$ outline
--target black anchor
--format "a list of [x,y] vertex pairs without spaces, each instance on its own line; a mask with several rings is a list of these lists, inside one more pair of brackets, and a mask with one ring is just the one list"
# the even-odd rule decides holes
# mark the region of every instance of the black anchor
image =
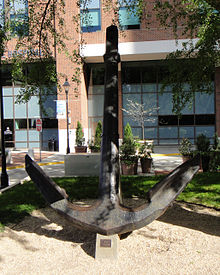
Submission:
[[120,57],[118,53],[118,31],[116,26],[109,26],[106,32],[106,54],[104,55],[105,67],[105,89],[103,129],[101,159],[101,165],[99,187],[99,197],[96,203],[89,207],[80,207],[69,202],[65,190],[56,185],[32,159],[27,154],[25,158],[26,170],[41,192],[45,199],[50,205],[55,210],[62,214],[82,229],[105,235],[121,234],[138,229],[150,223],[161,215],[182,191],[198,170],[200,159],[199,155],[181,165],[174,170],[147,192],[147,203],[137,208],[129,208],[122,205],[120,193],[120,180],[118,142],[118,64]]

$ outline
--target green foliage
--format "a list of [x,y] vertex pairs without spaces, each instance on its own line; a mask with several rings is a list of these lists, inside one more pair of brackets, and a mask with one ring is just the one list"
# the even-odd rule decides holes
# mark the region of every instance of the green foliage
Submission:
[[[2,57],[4,53],[5,47],[7,41],[7,37],[6,36],[5,31],[2,27],[1,25],[0,30],[0,57]],[[1,15],[0,13],[0,17],[1,19]]]
[[123,141],[126,142],[128,140],[133,140],[134,139],[133,135],[132,130],[129,123],[127,123],[124,129],[124,134]]
[[[190,1],[186,0],[176,0],[172,2],[168,1],[157,0],[155,6],[155,10],[157,14],[157,18],[162,26],[172,29],[177,42],[179,37],[186,37],[191,39],[183,44],[183,49],[172,53],[167,56],[167,61],[169,73],[163,80],[162,93],[168,85],[172,89],[173,97],[173,112],[180,114],[183,108],[190,102],[192,102],[194,92],[198,91],[211,92],[214,90],[212,81],[215,69],[220,63],[220,52],[217,50],[220,36],[220,17],[219,0],[194,0]],[[196,36],[198,38],[197,42],[193,41]],[[188,86],[186,90],[186,82]]]
[[95,145],[100,146],[101,146],[102,131],[102,123],[103,122],[99,121],[98,122],[95,133],[95,142],[94,140]]
[[181,155],[185,156],[189,156],[193,154],[192,149],[192,144],[189,140],[188,138],[183,138],[180,144],[179,151]]
[[209,155],[210,154],[209,168],[209,171],[215,172],[219,171],[217,172],[220,172],[220,150],[212,150],[214,151],[210,151]]
[[138,156],[134,154],[136,154],[136,150],[137,146],[135,141],[133,139],[133,141],[129,139],[125,142],[124,140],[120,148],[120,160],[125,163],[128,164],[135,163],[137,161],[138,157]]
[[102,133],[102,123],[103,122],[99,121],[96,127],[95,133],[95,137],[89,145],[89,148],[94,152],[100,152],[101,147]]
[[[12,20],[5,20],[4,22],[3,31],[0,31],[0,53],[2,56],[4,51],[7,47],[7,43],[12,37],[16,35],[16,43],[15,48],[16,52],[13,56],[13,58],[3,60],[4,64],[12,64],[12,77],[14,81],[18,81],[22,83],[23,88],[17,98],[17,103],[29,101],[33,95],[41,97],[43,93],[40,91],[45,83],[49,89],[52,82],[52,85],[57,84],[58,89],[62,89],[58,83],[60,77],[65,77],[65,75],[56,73],[56,65],[54,62],[54,55],[55,51],[64,53],[68,59],[78,66],[73,70],[72,82],[75,84],[71,86],[74,90],[78,90],[78,86],[80,82],[81,57],[77,46],[71,53],[68,49],[65,43],[69,38],[65,26],[63,17],[65,16],[65,0],[57,1],[47,1],[43,4],[36,0],[28,0],[28,18],[24,18],[24,11],[21,10],[22,18],[20,15],[20,11],[17,10]],[[1,19],[5,18],[5,13],[9,13],[10,10],[0,11]],[[76,30],[80,27],[80,19],[76,22],[73,22]],[[74,42],[75,46],[76,45],[82,42],[78,35]],[[39,51],[37,56],[33,51],[33,49]],[[55,29],[54,20],[56,17],[56,27]],[[20,2],[24,2],[26,0],[19,0]],[[53,88],[50,92],[54,92]],[[39,99],[40,104],[42,99]],[[7,9],[10,9],[9,5]],[[26,64],[32,64],[30,66]]]
[[137,144],[136,143],[134,140],[132,130],[128,122],[124,130],[124,138],[121,146],[120,147],[120,158],[124,163],[129,164],[136,162],[138,157],[136,155]]
[[218,137],[217,132],[214,137],[214,143],[210,152],[210,156],[209,169],[211,171],[220,171],[220,141]]
[[220,138],[219,138],[217,133],[215,133],[214,138],[213,150],[219,150],[220,152]]
[[76,133],[76,137],[75,142],[77,146],[83,146],[84,142],[85,142],[84,135],[81,123],[78,121],[77,124]]
[[204,153],[209,152],[210,150],[210,140],[203,134],[199,134],[201,135],[197,136],[196,141],[196,146],[198,151]]
[[151,154],[153,151],[153,146],[154,148],[153,144],[150,144],[145,141],[144,144],[141,144],[138,149],[138,156],[141,158],[145,158],[152,159]]

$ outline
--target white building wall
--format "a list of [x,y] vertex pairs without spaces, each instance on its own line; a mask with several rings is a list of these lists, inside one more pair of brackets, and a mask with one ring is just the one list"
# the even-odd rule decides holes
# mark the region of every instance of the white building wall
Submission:
[[[178,49],[183,49],[183,44],[190,41],[187,39],[179,39],[177,44],[177,40],[163,40],[153,41],[133,42],[129,42],[119,43],[119,53],[122,61],[129,61],[148,60],[152,60],[165,59],[166,55]],[[105,44],[103,43],[101,44],[87,44],[82,46],[80,52],[81,56],[85,58],[86,62],[90,63],[93,62],[103,62],[103,56],[105,52]],[[197,43],[198,39],[192,39],[193,43]]]
[[[59,129],[59,152],[63,154],[66,154],[67,144],[67,130],[65,129]],[[75,152],[75,148],[76,130],[74,129],[70,129],[69,132],[69,137],[70,153],[74,153]],[[83,129],[85,141],[85,145],[88,145],[88,128],[85,128]]]

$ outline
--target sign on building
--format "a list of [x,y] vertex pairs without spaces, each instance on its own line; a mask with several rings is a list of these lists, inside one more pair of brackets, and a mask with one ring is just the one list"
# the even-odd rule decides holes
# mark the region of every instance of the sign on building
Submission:
[[66,119],[66,101],[64,100],[57,100],[56,103],[57,110],[56,111],[56,115],[57,119]]

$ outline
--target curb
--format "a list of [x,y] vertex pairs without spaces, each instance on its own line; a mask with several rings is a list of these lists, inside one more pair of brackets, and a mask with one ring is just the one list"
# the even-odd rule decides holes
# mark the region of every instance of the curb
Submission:
[[[61,161],[57,162],[52,162],[38,163],[39,166],[55,165],[58,164],[64,164],[64,161]],[[25,167],[24,163],[23,165],[14,166],[10,167],[7,168],[7,171],[15,169],[24,168],[25,168]],[[2,169],[3,168],[0,168],[0,172]]]
[[181,156],[181,154],[179,153],[170,153],[166,154],[158,153],[152,153],[151,155],[155,157],[162,156]]

